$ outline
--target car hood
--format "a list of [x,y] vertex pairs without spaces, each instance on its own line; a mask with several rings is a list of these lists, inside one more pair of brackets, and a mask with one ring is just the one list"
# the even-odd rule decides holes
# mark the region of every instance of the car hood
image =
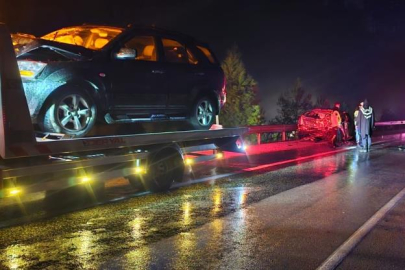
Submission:
[[46,40],[30,36],[30,40],[24,40],[24,42],[20,42],[15,35],[13,38],[13,42],[17,57],[36,49],[42,47],[47,48],[63,55],[68,58],[77,60],[90,59],[94,57],[94,51],[83,47],[69,44]]

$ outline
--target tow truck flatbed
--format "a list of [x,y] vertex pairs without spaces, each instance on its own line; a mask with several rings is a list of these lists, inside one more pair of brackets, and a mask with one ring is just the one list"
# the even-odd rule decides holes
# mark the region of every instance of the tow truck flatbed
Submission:
[[245,128],[226,128],[224,129],[211,130],[189,131],[168,132],[154,133],[136,134],[109,136],[91,137],[72,139],[50,140],[43,140],[39,137],[35,142],[13,144],[8,147],[8,153],[7,158],[20,157],[30,157],[44,155],[51,155],[90,151],[107,150],[131,147],[134,148],[162,144],[175,143],[189,144],[197,141],[209,143],[222,138],[237,137],[241,136],[248,130]]
[[[201,131],[188,131],[136,134],[65,139],[63,135],[55,134],[38,136],[33,128],[12,42],[8,31],[5,25],[0,23],[0,198],[15,196],[28,192],[59,190],[79,186],[88,185],[99,188],[103,186],[104,181],[113,177],[125,177],[132,183],[142,177],[144,183],[150,190],[167,190],[174,181],[183,181],[184,167],[196,162],[223,157],[222,151],[244,152],[243,141],[240,137],[248,130],[244,128],[231,128]],[[191,160],[186,160],[185,156],[204,150],[213,150],[211,155],[201,156],[197,155]]]

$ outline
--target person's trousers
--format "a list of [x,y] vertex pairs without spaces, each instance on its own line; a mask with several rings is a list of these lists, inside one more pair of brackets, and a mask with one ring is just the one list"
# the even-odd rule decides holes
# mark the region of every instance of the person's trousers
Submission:
[[343,135],[342,133],[342,129],[339,127],[334,127],[329,131],[330,133],[330,142],[333,146],[338,147],[342,142]]
[[371,139],[370,135],[364,135],[366,136],[362,136],[361,142],[361,146],[366,150],[368,151],[370,149],[371,143]]
[[356,127],[355,130],[356,142],[358,146],[360,143],[361,137],[359,128]]

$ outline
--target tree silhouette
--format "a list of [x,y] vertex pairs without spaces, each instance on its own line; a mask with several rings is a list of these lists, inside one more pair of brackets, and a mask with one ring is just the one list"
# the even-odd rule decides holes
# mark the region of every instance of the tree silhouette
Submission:
[[224,71],[226,79],[227,101],[220,115],[220,123],[226,127],[230,127],[252,125],[258,125],[264,123],[264,110],[259,106],[257,95],[258,90],[256,81],[248,73],[241,58],[241,54],[237,46],[233,46],[227,53],[227,55],[221,66]]
[[300,78],[297,79],[292,89],[281,94],[277,102],[278,107],[278,115],[274,118],[273,123],[286,124],[293,124],[297,123],[298,117],[305,112],[313,108],[312,100],[312,95],[306,92],[302,86]]

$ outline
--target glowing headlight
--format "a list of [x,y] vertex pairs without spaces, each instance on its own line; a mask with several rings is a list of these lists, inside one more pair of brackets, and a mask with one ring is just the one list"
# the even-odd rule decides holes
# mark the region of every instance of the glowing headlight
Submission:
[[80,182],[83,184],[88,183],[92,181],[92,178],[89,176],[84,176],[80,178]]
[[8,194],[6,194],[10,197],[16,196],[21,194],[22,192],[22,190],[18,188],[12,188],[8,190]]
[[139,166],[137,167],[135,167],[134,170],[135,174],[146,174],[147,172],[145,167]]
[[191,158],[186,158],[184,161],[186,165],[192,165],[194,162],[195,161]]
[[19,67],[21,77],[24,78],[35,78],[44,68],[47,64],[45,63],[34,61],[21,60],[17,62]]

